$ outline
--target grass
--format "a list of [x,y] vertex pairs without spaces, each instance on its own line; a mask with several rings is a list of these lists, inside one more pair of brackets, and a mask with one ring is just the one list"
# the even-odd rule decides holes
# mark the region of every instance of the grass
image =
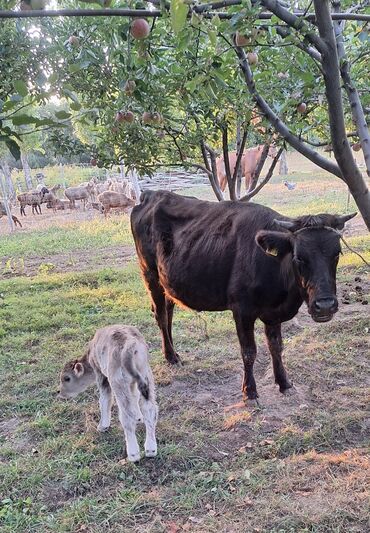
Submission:
[[127,217],[116,217],[108,219],[96,219],[80,222],[71,222],[67,223],[62,226],[53,226],[43,229],[25,233],[16,233],[9,235],[3,236],[0,242],[0,256],[18,258],[26,256],[44,256],[80,250],[86,250],[104,247],[108,245],[120,245],[133,244],[131,233],[129,226]]
[[[358,533],[369,531],[367,492],[370,481],[368,391],[369,318],[367,306],[342,305],[336,319],[321,326],[303,319],[302,326],[285,325],[285,357],[297,394],[286,399],[276,390],[260,323],[255,330],[259,352],[256,364],[256,378],[262,406],[258,411],[240,405],[241,362],[234,324],[230,312],[199,314],[177,308],[174,323],[174,339],[185,364],[174,369],[164,365],[159,336],[135,259],[120,268],[99,268],[77,272],[58,272],[45,268],[35,275],[0,280],[0,529],[2,533],[130,532],[157,533],[195,532]],[[57,400],[58,373],[66,360],[80,356],[97,327],[115,323],[137,324],[146,337],[150,350],[160,409],[158,429],[159,457],[132,465],[125,462],[125,449],[116,411],[111,431],[105,434],[97,434],[97,392],[91,388],[74,401],[64,402]],[[21,260],[31,254],[41,259],[69,251],[95,254],[99,248],[132,244],[127,218],[113,218],[107,221],[75,223],[5,237],[0,243],[0,255]],[[351,287],[358,275],[368,299],[368,270],[355,255],[345,250],[338,276],[343,286]],[[348,238],[349,243],[369,257],[369,235]],[[333,200],[331,187],[324,189],[324,209],[334,203],[336,209],[346,196],[343,190]],[[295,205],[287,204],[288,215],[309,205],[310,192]],[[307,190],[318,190],[324,183],[305,176],[298,182],[307,185]],[[276,205],[288,199],[284,188],[273,182]],[[140,442],[145,438],[141,429]]]

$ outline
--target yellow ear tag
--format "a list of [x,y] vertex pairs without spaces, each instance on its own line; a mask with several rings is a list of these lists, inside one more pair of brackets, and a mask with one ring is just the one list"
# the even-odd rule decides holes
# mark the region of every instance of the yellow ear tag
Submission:
[[277,256],[278,254],[278,250],[275,248],[271,248],[273,249],[268,249],[267,248],[266,253],[273,256]]

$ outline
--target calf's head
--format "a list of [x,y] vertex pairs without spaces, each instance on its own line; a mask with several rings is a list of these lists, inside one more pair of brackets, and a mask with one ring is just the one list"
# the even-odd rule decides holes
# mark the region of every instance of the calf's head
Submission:
[[306,216],[293,220],[274,220],[276,227],[286,231],[261,231],[256,234],[256,243],[264,250],[267,255],[273,256],[278,260],[286,259],[291,265],[302,295],[307,304],[310,315],[317,322],[325,322],[331,320],[338,309],[338,303],[336,295],[336,270],[341,251],[339,230],[343,229],[345,222],[356,215],[356,213],[348,215],[334,215],[324,214],[313,216]]
[[83,391],[95,381],[95,376],[91,366],[87,361],[83,360],[76,360],[66,363],[60,375],[60,384],[59,397],[65,399],[73,398]]

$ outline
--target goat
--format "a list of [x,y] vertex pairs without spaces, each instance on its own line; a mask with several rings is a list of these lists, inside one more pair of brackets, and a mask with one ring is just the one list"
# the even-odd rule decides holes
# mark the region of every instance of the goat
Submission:
[[137,462],[140,458],[140,452],[136,436],[136,423],[144,420],[146,429],[145,454],[148,458],[157,455],[157,447],[155,431],[158,414],[158,409],[155,399],[155,392],[153,376],[148,360],[148,349],[143,337],[135,327],[120,325],[112,325],[97,330],[93,338],[89,343],[87,351],[83,357],[66,363],[60,375],[60,388],[59,397],[66,399],[75,397],[96,381],[100,394],[99,402],[101,418],[97,428],[102,433],[110,427],[113,396],[116,400],[119,413],[119,417],[125,436],[128,462]]
[[65,195],[68,199],[70,201],[70,205],[71,209],[75,207],[75,200],[82,200],[84,208],[85,209],[86,204],[86,200],[88,200],[92,193],[94,189],[94,185],[88,182],[86,185],[82,185],[73,187],[68,187],[65,191]]
[[26,205],[32,205],[32,214],[42,214],[41,209],[41,204],[44,197],[49,191],[46,187],[42,187],[41,191],[31,191],[19,194],[17,198],[20,204],[20,214],[26,217],[25,208]]
[[98,195],[98,200],[103,206],[105,218],[107,216],[111,208],[122,208],[124,212],[129,208],[135,206],[135,201],[128,197],[124,194],[112,191],[106,191]]

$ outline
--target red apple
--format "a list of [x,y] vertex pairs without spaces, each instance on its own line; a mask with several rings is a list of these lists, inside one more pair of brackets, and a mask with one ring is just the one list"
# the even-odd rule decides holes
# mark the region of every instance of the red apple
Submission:
[[79,39],[76,35],[71,35],[68,40],[69,44],[73,46],[78,46],[80,42]]
[[119,123],[125,122],[124,121],[124,113],[122,111],[118,111],[115,116],[115,121]]
[[160,124],[162,120],[162,117],[160,113],[156,112],[155,112],[151,114],[152,122],[155,124]]
[[152,114],[149,112],[145,111],[142,115],[142,120],[143,124],[150,124],[152,121]]
[[137,18],[132,22],[130,30],[132,37],[135,39],[141,40],[147,38],[150,32],[150,28],[148,22],[144,19]]
[[301,102],[297,107],[297,112],[298,112],[302,114],[306,112],[307,108],[307,106],[305,102]]
[[48,0],[31,0],[31,6],[33,10],[41,10],[45,9]]
[[124,86],[124,92],[128,95],[132,95],[136,87],[136,85],[135,81],[131,80],[127,80]]
[[247,53],[247,58],[250,65],[256,65],[258,62],[258,56],[256,52],[251,52]]
[[97,160],[94,158],[93,157],[90,161],[90,165],[92,166],[96,166],[97,164]]
[[129,111],[127,111],[123,113],[123,121],[128,123],[132,123],[133,122],[135,117],[133,112]]
[[248,45],[251,44],[251,39],[248,37],[242,34],[238,31],[236,33],[235,40],[235,44],[240,47],[243,47]]
[[23,11],[28,11],[32,10],[32,8],[29,2],[28,4],[26,1],[22,0],[20,4],[20,10]]
[[358,142],[352,145],[352,149],[357,152],[361,150],[361,144],[362,143]]

